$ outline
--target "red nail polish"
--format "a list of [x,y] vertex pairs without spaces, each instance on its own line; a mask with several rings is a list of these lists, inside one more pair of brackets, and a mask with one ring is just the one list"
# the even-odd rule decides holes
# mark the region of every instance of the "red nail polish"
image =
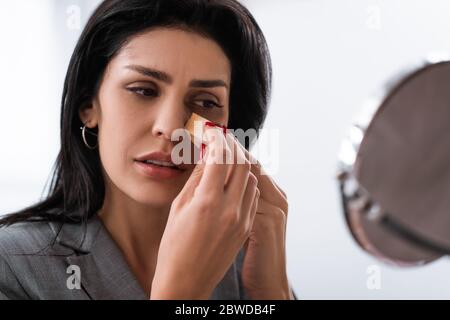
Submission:
[[[209,121],[207,121],[203,124],[207,127],[215,127],[220,128],[223,130],[223,134],[226,135],[227,133],[228,128],[226,126]],[[201,149],[200,160],[202,160],[204,158],[206,149],[206,145],[203,143],[202,142]]]
[[201,148],[200,160],[203,160],[204,156],[205,156],[206,146],[204,143],[202,143]]
[[228,128],[224,125],[218,124],[213,122],[207,121],[206,123],[205,121],[205,126],[210,127],[217,127],[222,129],[225,136],[227,133]]

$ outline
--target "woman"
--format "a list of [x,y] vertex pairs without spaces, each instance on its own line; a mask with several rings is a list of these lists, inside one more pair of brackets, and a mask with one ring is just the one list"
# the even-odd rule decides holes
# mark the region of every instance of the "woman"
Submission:
[[170,156],[175,144],[170,137],[174,131],[185,126],[192,113],[234,129],[259,129],[265,120],[271,85],[271,63],[264,36],[251,14],[235,0],[104,0],[88,21],[71,58],[64,86],[61,117],[61,145],[48,197],[39,203],[2,219],[0,233],[0,297],[6,299],[293,299],[286,274],[285,247],[286,218],[288,205],[285,194],[270,178],[263,174],[260,165],[250,165],[248,152],[230,135],[208,127],[205,132],[206,159],[213,160],[218,151],[236,150],[233,164],[220,164],[210,161],[175,166]]

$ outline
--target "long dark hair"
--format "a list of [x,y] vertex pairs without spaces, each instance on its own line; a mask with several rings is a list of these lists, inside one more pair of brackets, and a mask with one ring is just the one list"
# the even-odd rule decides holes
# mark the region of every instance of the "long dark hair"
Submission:
[[103,74],[109,62],[131,37],[155,27],[171,27],[184,28],[201,34],[217,42],[230,60],[232,68],[232,78],[230,94],[230,109],[229,128],[234,129],[260,129],[264,123],[270,98],[272,71],[270,56],[265,38],[259,26],[248,10],[236,0],[105,0],[98,7],[90,18],[81,35],[72,55],[65,80],[62,98],[60,127],[61,137],[61,148],[57,157],[46,198],[38,203],[6,216],[0,220],[0,227],[23,221],[55,221],[75,223],[85,222],[97,212],[103,205],[105,190],[98,150],[89,150],[83,143],[80,129],[83,125],[79,117],[79,110],[89,104],[97,94]]

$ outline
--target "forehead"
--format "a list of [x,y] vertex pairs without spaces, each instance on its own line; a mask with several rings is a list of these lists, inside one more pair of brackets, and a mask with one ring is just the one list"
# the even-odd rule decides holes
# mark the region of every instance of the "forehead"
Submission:
[[185,76],[197,78],[221,78],[229,82],[231,75],[231,66],[227,57],[219,45],[214,41],[196,33],[179,29],[157,28],[131,38],[116,57],[114,63],[116,67],[124,67],[130,64],[139,64],[148,67],[152,67],[168,73],[175,77],[180,76]]

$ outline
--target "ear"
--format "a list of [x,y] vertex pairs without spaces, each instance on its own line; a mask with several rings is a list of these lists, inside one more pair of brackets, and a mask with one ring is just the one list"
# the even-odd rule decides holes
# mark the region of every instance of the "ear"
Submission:
[[82,106],[79,110],[79,115],[81,122],[91,129],[97,127],[99,122],[99,109],[100,111],[98,104],[95,99],[93,101],[86,104]]

